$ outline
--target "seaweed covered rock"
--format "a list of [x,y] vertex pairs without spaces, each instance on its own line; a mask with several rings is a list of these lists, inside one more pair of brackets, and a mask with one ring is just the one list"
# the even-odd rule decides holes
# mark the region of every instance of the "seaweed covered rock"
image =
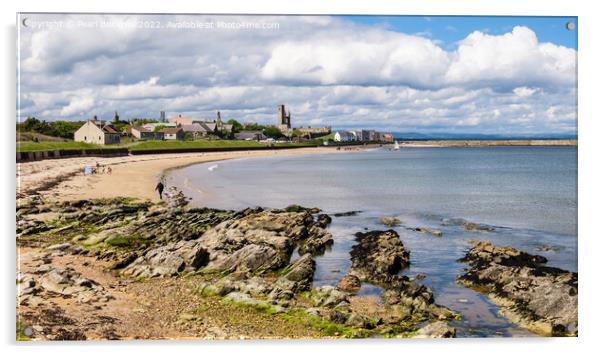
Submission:
[[434,303],[434,296],[429,288],[414,281],[405,276],[398,275],[401,269],[409,265],[409,253],[404,247],[397,233],[391,229],[384,231],[373,231],[356,234],[356,243],[350,252],[352,264],[348,273],[343,278],[338,285],[339,289],[354,291],[358,286],[358,282],[362,281],[375,284],[383,288],[382,296],[384,305],[391,314],[391,323],[398,323],[409,320],[416,321],[428,319],[441,320],[449,320],[457,318],[457,314],[447,308]]
[[409,253],[404,247],[397,233],[393,230],[388,230],[384,231],[372,231],[364,233],[359,233],[355,234],[357,243],[352,248],[350,253],[352,265],[349,272],[356,275],[361,279],[365,281],[378,282],[387,282],[390,277],[396,274],[403,268],[409,266]]
[[361,287],[361,282],[360,278],[352,274],[347,274],[338,282],[337,287],[337,289],[347,292],[351,292],[354,293],[359,291]]
[[253,271],[276,270],[287,266],[294,247],[297,245],[301,254],[307,253],[311,254],[318,253],[332,242],[332,236],[322,228],[315,225],[314,218],[310,212],[304,209],[297,212],[288,212],[280,210],[251,213],[240,218],[225,221],[206,232],[198,241],[201,246],[209,251],[210,257],[208,268],[221,271],[229,271],[242,270]]
[[458,280],[459,283],[485,293],[501,308],[500,312],[512,321],[534,332],[545,335],[576,335],[578,324],[578,274],[543,265],[548,260],[544,257],[529,254],[511,247],[501,247],[495,246],[488,242],[473,241],[473,246],[460,261],[469,263],[470,267]]
[[399,314],[401,320],[411,317],[438,320],[449,320],[457,318],[457,314],[451,310],[434,302],[434,296],[430,288],[411,280],[404,276],[393,276],[390,282],[382,293],[383,302],[390,308],[392,312]]

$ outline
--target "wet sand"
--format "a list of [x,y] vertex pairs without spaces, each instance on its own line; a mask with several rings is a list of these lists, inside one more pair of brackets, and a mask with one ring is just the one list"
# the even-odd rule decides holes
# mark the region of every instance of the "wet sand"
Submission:
[[[145,155],[141,155],[118,157],[94,157],[59,159],[30,162],[17,164],[17,197],[37,193],[55,200],[74,200],[99,198],[130,197],[159,201],[158,195],[154,190],[156,184],[166,170],[199,163],[241,158],[290,154],[323,153],[332,153],[343,152],[331,147],[310,147],[294,149],[263,151],[240,151],[213,153],[188,153]],[[97,162],[100,166],[100,170],[109,166],[113,170],[110,174],[106,172],[90,175],[84,175],[83,170],[85,166],[96,166]]]

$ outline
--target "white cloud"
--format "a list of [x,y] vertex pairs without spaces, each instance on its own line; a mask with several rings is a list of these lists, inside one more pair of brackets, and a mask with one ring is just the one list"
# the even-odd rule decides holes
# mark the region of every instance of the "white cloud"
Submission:
[[527,27],[517,26],[509,33],[502,35],[489,35],[476,31],[460,42],[446,76],[446,81],[451,84],[462,84],[477,85],[481,84],[496,85],[553,85],[557,84],[572,85],[575,79],[576,52],[572,49],[548,43],[539,43],[535,33]]
[[531,96],[538,91],[540,90],[538,89],[526,87],[522,86],[524,87],[518,87],[513,90],[513,91],[517,96],[522,97],[529,97]]
[[281,43],[275,46],[271,53],[270,58],[262,69],[262,78],[272,82],[288,82],[319,85],[349,84],[364,85],[404,85],[420,88],[431,88],[457,84],[480,87],[487,86],[505,86],[516,83],[537,85],[572,84],[575,78],[576,52],[571,49],[547,43],[539,43],[534,32],[528,28],[517,26],[509,33],[495,36],[476,31],[460,42],[456,51],[446,52],[432,40],[418,36],[387,32],[371,33],[358,38],[351,33],[343,34],[338,38],[310,38],[302,41]]
[[445,51],[428,39],[398,33],[380,32],[366,35],[359,40],[350,33],[343,33],[340,37],[326,40],[313,38],[297,42],[286,42],[277,45],[272,51],[269,59],[262,69],[262,79],[273,82],[289,82],[319,85],[363,85],[367,84],[378,85],[398,84],[421,87],[431,87],[437,85],[447,69],[449,59]]
[[68,105],[61,109],[60,114],[63,116],[80,115],[85,113],[94,106],[94,99],[90,97],[75,97],[71,99]]
[[[202,117],[213,117],[218,109],[227,117],[264,123],[274,123],[276,105],[285,103],[292,112],[294,125],[362,126],[398,130],[463,128],[489,132],[568,129],[575,119],[576,50],[549,43],[540,43],[532,29],[518,26],[506,34],[492,35],[476,31],[460,41],[454,49],[441,44],[437,38],[427,38],[392,31],[386,27],[362,25],[339,18],[323,16],[295,17],[274,17],[230,16],[219,18],[225,21],[267,21],[280,23],[279,31],[216,31],[212,32],[126,29],[66,30],[21,30],[21,106],[18,113],[48,119],[66,118],[77,119],[95,114],[110,116],[115,109],[124,117],[157,117],[160,110]],[[173,16],[160,19],[211,21],[215,16]],[[134,16],[85,15],[93,19],[138,18]],[[65,15],[39,15],[45,19],[67,19]],[[556,107],[551,119],[548,114],[551,107]],[[143,19],[159,18],[150,14]]]

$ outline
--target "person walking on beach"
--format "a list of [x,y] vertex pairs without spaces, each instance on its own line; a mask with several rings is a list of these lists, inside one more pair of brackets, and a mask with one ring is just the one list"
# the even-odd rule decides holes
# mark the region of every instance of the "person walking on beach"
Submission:
[[160,181],[157,185],[155,189],[157,191],[158,191],[160,199],[162,200],[162,193],[164,189],[164,186],[162,182]]

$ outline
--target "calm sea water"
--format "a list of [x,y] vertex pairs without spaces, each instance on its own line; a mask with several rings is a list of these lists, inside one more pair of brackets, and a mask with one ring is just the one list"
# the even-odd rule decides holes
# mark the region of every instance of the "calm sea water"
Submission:
[[[196,205],[234,209],[257,206],[280,208],[292,204],[321,208],[325,212],[331,214],[349,211],[361,211],[356,216],[334,217],[329,229],[335,238],[332,249],[316,259],[317,265],[315,280],[317,284],[336,284],[350,266],[349,255],[355,232],[387,228],[377,222],[381,216],[397,216],[404,224],[395,228],[405,246],[411,253],[411,266],[402,272],[410,276],[421,273],[427,276],[421,282],[433,290],[437,302],[460,312],[463,319],[454,323],[460,336],[525,336],[529,333],[516,327],[498,315],[496,307],[484,296],[455,284],[455,279],[466,265],[455,262],[469,249],[468,239],[490,240],[496,244],[513,246],[525,251],[547,256],[550,265],[577,272],[577,149],[573,147],[485,147],[480,148],[407,148],[396,151],[381,149],[359,152],[281,156],[243,159],[195,165],[170,172],[169,182],[183,189]],[[469,232],[448,220],[457,218],[494,226],[494,232]],[[441,230],[444,236],[440,238],[411,231],[419,225]],[[361,294],[377,295],[381,289],[364,284]],[[544,245],[553,245],[555,250],[544,252],[535,250]]]

